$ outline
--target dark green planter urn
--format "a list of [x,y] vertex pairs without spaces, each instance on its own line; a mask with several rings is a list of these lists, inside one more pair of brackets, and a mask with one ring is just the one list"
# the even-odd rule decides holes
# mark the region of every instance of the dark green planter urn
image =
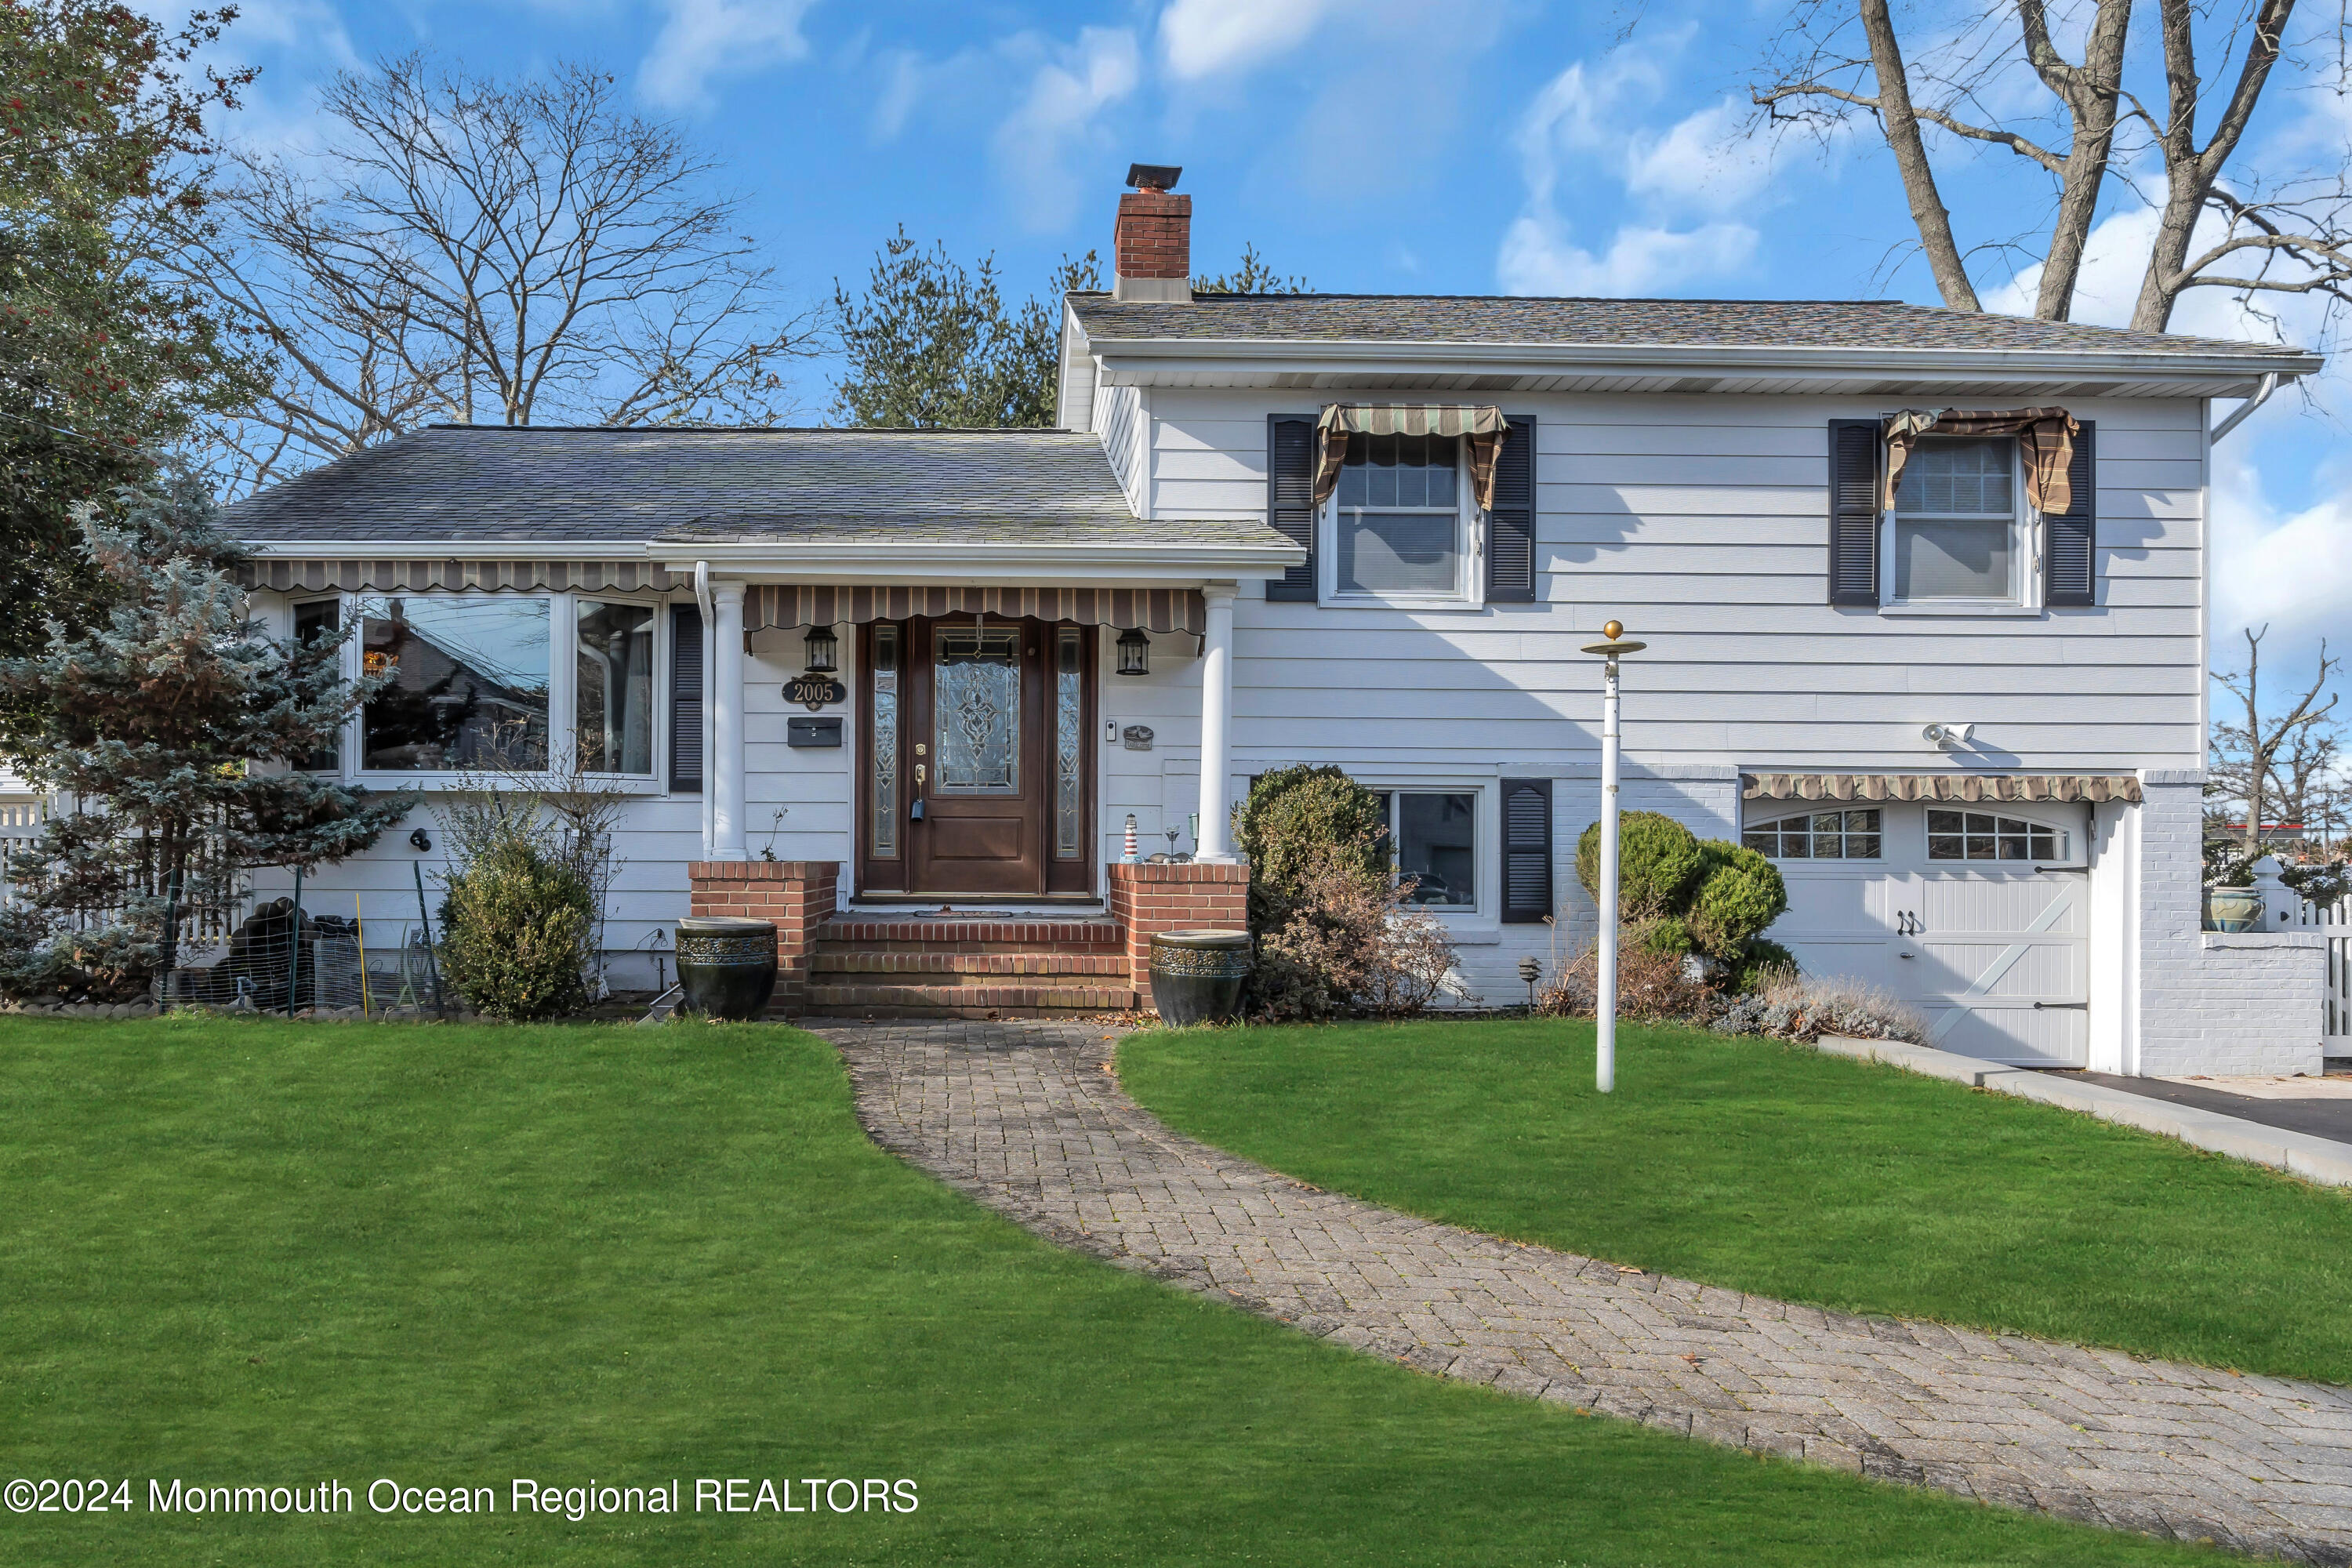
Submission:
[[742,918],[689,917],[677,921],[676,958],[684,1010],[712,1017],[743,1021],[763,1016],[778,978],[777,931],[773,922]]
[[1193,930],[1155,933],[1150,940],[1150,975],[1154,1006],[1164,1023],[1175,1026],[1235,1020],[1239,1016],[1242,988],[1252,963],[1251,940],[1246,931]]

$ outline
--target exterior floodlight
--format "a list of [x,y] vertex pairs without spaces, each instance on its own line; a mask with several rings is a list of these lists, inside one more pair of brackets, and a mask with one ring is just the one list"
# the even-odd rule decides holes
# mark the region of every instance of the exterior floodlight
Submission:
[[1122,676],[1143,676],[1149,673],[1150,639],[1139,628],[1130,628],[1122,632],[1117,642],[1118,660],[1117,673]]
[[811,674],[831,674],[837,670],[838,640],[829,626],[811,626],[804,638],[805,672]]
[[1941,748],[1950,750],[1967,745],[1972,736],[1974,723],[1933,722],[1927,725],[1922,731],[1922,738]]
[[1596,1087],[1601,1093],[1613,1092],[1619,931],[1619,889],[1620,658],[1644,649],[1646,643],[1624,639],[1622,624],[1613,619],[1604,625],[1602,641],[1584,646],[1582,651],[1604,658],[1601,805],[1600,853],[1599,934],[1596,972]]

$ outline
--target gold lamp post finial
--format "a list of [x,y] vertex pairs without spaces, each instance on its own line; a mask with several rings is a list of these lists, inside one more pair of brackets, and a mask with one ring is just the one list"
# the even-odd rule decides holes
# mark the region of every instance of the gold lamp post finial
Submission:
[[1622,623],[1612,619],[1604,624],[1602,630],[1604,637],[1609,640],[1615,641],[1621,638],[1623,634]]

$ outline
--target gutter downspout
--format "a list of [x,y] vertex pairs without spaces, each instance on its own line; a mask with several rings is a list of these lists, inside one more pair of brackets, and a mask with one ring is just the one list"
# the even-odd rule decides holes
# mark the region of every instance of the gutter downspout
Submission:
[[2217,443],[2263,405],[2274,392],[2279,381],[2279,372],[2269,372],[2263,375],[2255,392],[2210,431],[2209,444]]
[[701,749],[703,772],[700,811],[700,823],[704,858],[710,858],[714,837],[712,773],[712,743],[711,700],[713,690],[714,612],[709,587],[708,561],[695,563],[693,593],[699,616],[703,696],[700,706]]

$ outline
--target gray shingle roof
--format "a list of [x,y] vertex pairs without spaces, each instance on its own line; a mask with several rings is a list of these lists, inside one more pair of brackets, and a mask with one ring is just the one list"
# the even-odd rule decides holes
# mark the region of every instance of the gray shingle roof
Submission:
[[1141,521],[1133,517],[1096,437],[1054,430],[881,431],[436,426],[412,432],[292,479],[229,507],[226,523],[239,537],[257,544],[316,542],[447,542],[451,547],[552,548],[668,540],[969,539],[980,542],[1273,542],[1261,522]]
[[1214,295],[1181,302],[1114,301],[1107,293],[1085,292],[1068,297],[1089,340],[1366,342],[1433,343],[2040,351],[2044,353],[2218,354],[2253,357],[2300,355],[2299,349],[1923,307],[1895,301],[1740,300],[1450,296]]

